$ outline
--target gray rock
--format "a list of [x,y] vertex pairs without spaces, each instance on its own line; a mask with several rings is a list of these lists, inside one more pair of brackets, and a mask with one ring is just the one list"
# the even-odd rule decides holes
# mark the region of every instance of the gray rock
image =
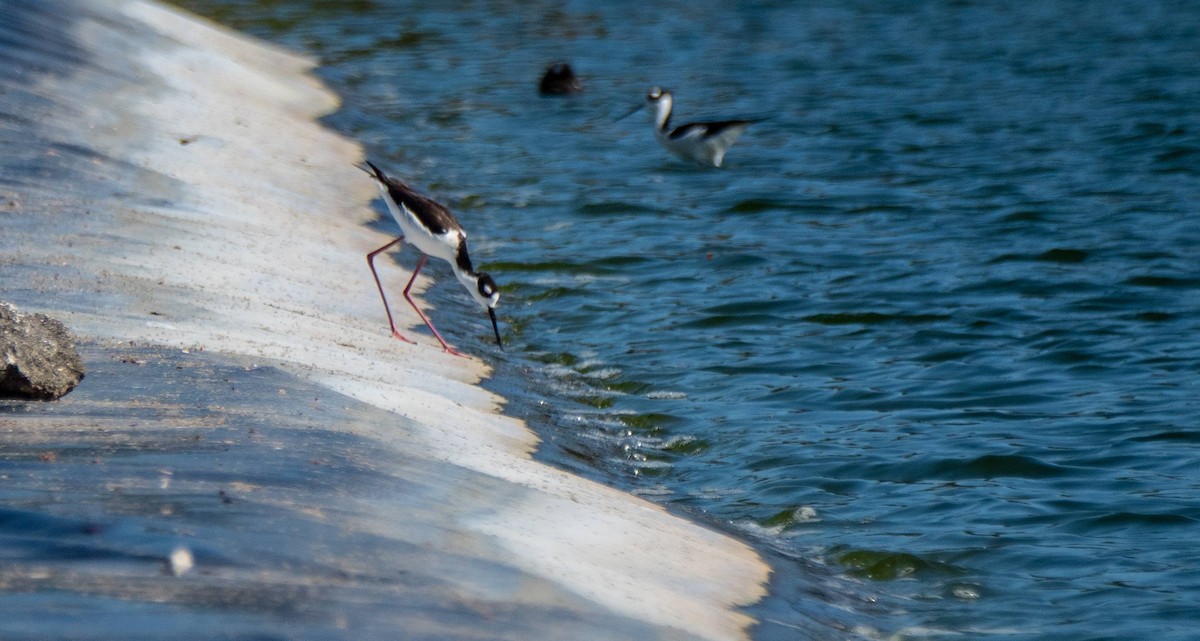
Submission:
[[54,400],[68,393],[84,377],[84,364],[76,349],[74,336],[61,322],[40,313],[22,314],[14,305],[0,301],[0,366],[0,398],[18,398]]

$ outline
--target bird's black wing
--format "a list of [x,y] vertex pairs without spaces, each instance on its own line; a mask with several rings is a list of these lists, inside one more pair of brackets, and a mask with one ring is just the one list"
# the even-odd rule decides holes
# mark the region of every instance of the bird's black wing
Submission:
[[453,230],[461,231],[461,227],[451,212],[445,207],[439,203],[418,193],[401,180],[388,176],[367,160],[367,165],[375,172],[375,176],[385,185],[392,200],[412,212],[423,226],[431,231],[435,235],[441,235]]
[[422,225],[435,235],[441,235],[454,230],[461,230],[460,225],[449,210],[432,199],[419,195],[403,184],[397,185],[388,182],[387,185],[390,196],[397,202],[412,212]]
[[749,125],[761,121],[757,119],[743,119],[712,122],[700,122],[683,124],[670,131],[667,136],[670,139],[677,139],[697,134],[705,138],[715,136],[732,127]]

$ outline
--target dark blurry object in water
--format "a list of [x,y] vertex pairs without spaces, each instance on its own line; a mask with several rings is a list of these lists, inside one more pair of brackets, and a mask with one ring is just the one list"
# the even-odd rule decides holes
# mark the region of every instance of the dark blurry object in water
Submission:
[[62,323],[43,314],[22,314],[11,304],[0,301],[0,356],[3,366],[0,370],[0,398],[18,398],[54,400],[68,393],[84,377],[84,365],[76,349],[74,336]]
[[582,92],[583,88],[581,83],[568,63],[559,62],[550,66],[542,77],[539,87],[539,93],[543,95],[564,95]]

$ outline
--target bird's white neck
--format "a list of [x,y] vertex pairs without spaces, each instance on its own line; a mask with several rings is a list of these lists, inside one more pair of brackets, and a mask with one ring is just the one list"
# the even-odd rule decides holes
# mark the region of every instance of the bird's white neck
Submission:
[[664,93],[654,104],[654,111],[653,116],[656,129],[663,131],[667,128],[672,111],[672,96],[668,93]]
[[456,278],[460,283],[477,302],[485,307],[495,306],[495,300],[489,300],[480,290],[481,285],[479,273],[475,271],[467,254],[465,238],[460,244],[455,256],[455,260],[450,262]]
[[480,298],[477,292],[478,282],[478,275],[472,270],[468,271],[463,269],[458,265],[452,263],[452,267],[456,278],[468,291],[475,299]]

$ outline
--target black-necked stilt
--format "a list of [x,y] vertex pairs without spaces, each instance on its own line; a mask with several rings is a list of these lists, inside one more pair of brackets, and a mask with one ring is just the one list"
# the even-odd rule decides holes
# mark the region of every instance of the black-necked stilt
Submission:
[[578,93],[583,90],[583,86],[569,64],[560,62],[552,65],[547,69],[539,84],[539,92],[543,95],[562,95]]
[[429,256],[439,258],[451,264],[455,275],[475,300],[487,309],[498,345],[503,349],[494,310],[499,298],[498,287],[488,273],[475,273],[468,253],[465,232],[448,209],[435,201],[419,194],[402,181],[388,176],[368,160],[369,171],[363,167],[376,183],[383,199],[402,232],[401,236],[367,255],[367,260],[382,298],[393,336],[411,343],[397,331],[379,278],[372,262],[376,255],[405,240],[423,252],[402,294],[448,352],[461,355],[450,347],[409,295],[414,281]]
[[[758,122],[762,119],[749,119],[686,123],[675,127],[670,126],[673,104],[672,92],[653,86],[647,94],[646,103],[652,107],[656,138],[661,145],[679,157],[707,166],[720,167],[726,152],[749,125]],[[625,118],[643,107],[643,104],[621,117]]]

